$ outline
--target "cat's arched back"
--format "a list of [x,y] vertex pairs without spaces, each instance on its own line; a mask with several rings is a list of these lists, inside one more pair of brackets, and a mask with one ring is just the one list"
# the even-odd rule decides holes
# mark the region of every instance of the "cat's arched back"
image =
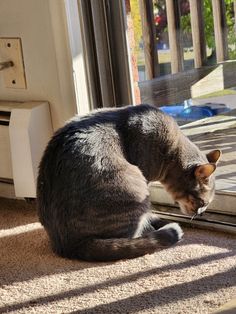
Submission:
[[148,105],[140,105],[121,108],[96,111],[84,117],[75,117],[62,128],[57,131],[49,143],[40,164],[37,188],[38,211],[40,220],[48,234],[55,252],[62,256],[90,260],[114,260],[122,258],[131,258],[154,252],[178,241],[182,236],[182,231],[177,224],[162,221],[155,215],[150,212],[149,195],[147,183],[153,180],[160,180],[173,197],[180,205],[181,209],[189,214],[204,210],[213,197],[214,193],[214,171],[220,154],[217,150],[207,157],[191,142],[183,135],[174,120],[157,109]]

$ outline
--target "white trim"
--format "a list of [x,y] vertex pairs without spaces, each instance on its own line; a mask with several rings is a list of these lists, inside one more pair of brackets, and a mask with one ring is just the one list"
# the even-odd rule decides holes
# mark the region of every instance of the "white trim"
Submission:
[[74,82],[76,98],[77,108],[77,112],[80,114],[84,114],[89,112],[90,108],[89,94],[87,82],[86,71],[84,57],[84,53],[83,49],[80,23],[79,16],[78,8],[78,4],[77,0],[64,0],[66,12],[67,25],[68,29],[68,34],[70,45],[70,49],[72,61],[73,73]]

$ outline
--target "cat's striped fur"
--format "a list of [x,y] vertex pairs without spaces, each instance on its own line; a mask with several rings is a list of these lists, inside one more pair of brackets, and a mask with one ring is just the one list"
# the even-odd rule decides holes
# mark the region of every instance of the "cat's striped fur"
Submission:
[[96,111],[83,117],[76,117],[56,132],[46,149],[40,165],[37,186],[38,212],[40,220],[48,234],[55,252],[63,257],[100,261],[115,260],[123,258],[133,258],[162,249],[179,241],[183,233],[178,224],[165,222],[150,212],[149,194],[147,184],[150,180],[160,180],[186,213],[192,214],[207,205],[214,194],[214,178],[213,174],[216,162],[219,157],[218,150],[206,156],[192,143],[181,132],[174,120],[157,109],[148,105],[140,105],[121,108]]

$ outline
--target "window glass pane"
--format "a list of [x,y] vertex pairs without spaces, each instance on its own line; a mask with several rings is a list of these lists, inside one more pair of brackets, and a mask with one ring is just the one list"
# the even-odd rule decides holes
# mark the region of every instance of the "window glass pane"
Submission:
[[130,41],[132,60],[132,65],[139,74],[134,78],[135,86],[139,88],[136,99],[136,104],[143,103],[153,104],[174,118],[187,136],[205,152],[218,147],[223,151],[222,161],[219,165],[218,170],[217,190],[227,194],[232,193],[236,194],[236,164],[235,160],[236,142],[236,25],[235,16],[236,0],[220,0],[216,1],[208,0],[145,0],[127,0],[130,4],[130,12],[126,11],[132,20],[133,46]]

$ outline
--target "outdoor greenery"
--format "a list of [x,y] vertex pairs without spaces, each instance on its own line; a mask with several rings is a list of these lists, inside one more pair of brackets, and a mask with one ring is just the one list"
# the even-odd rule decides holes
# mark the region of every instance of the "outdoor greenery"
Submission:
[[[224,0],[226,8],[226,21],[228,29],[228,42],[229,58],[231,59],[235,59],[236,57],[236,37],[234,25],[235,21],[234,22],[234,17],[233,4],[234,0]],[[204,24],[205,31],[206,45],[210,48],[214,50],[215,49],[214,28],[213,16],[212,7],[212,1],[210,0],[204,0],[204,20],[205,26]],[[191,28],[190,15],[189,13],[186,15],[182,15],[181,18],[181,26],[184,33],[191,33]]]
[[[233,4],[234,0],[225,0],[226,6],[226,18],[228,29],[228,35],[229,53],[229,58],[232,59],[236,59],[236,22],[234,17]],[[236,15],[236,12],[235,13]]]
[[232,89],[223,89],[225,90],[220,90],[212,93],[206,94],[202,95],[204,96],[197,97],[194,99],[201,99],[201,98],[203,99],[212,97],[216,97],[230,95],[236,95],[236,91]]
[[[236,33],[234,17],[233,4],[234,0],[225,0],[226,10],[226,20],[228,28],[228,41],[229,59],[236,59]],[[161,42],[164,33],[167,33],[167,23],[165,7],[165,0],[153,0],[155,22],[156,26],[156,30],[157,40]],[[207,47],[214,51],[215,49],[214,28],[213,23],[212,4],[212,0],[204,0],[204,15],[205,27],[204,25],[206,42]],[[131,4],[131,13],[133,18],[135,39],[135,52],[138,56],[140,49],[140,45],[142,41],[142,34],[141,21],[139,9],[139,0],[130,0]],[[189,8],[189,4],[188,0],[180,0],[181,22],[181,27],[183,34],[186,38],[191,38],[191,26]]]
[[137,57],[140,47],[139,46],[142,40],[142,30],[140,13],[139,6],[139,0],[130,0],[131,9],[131,13],[134,27],[134,34],[135,44],[134,51]]

